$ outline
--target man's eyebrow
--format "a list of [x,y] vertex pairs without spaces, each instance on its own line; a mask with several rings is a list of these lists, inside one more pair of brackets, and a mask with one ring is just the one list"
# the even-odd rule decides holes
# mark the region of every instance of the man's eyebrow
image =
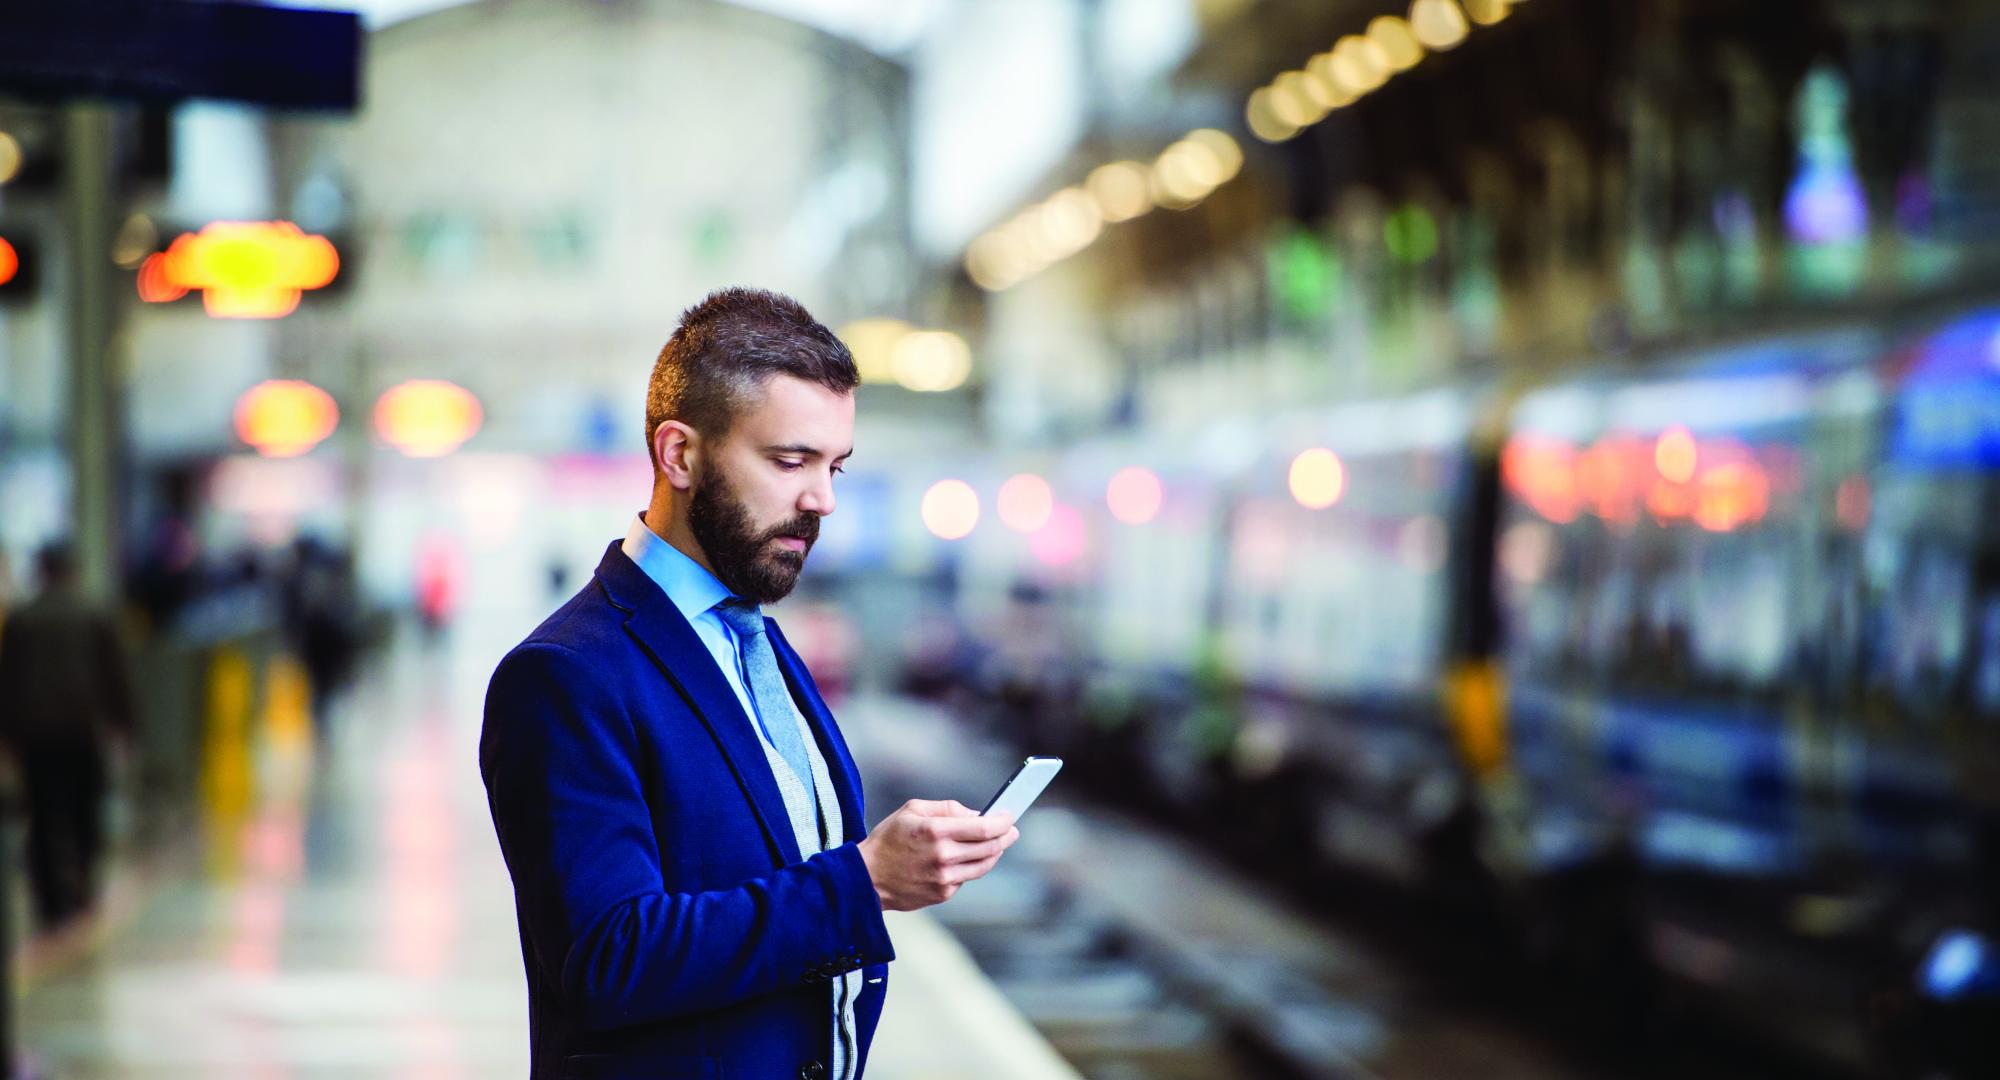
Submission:
[[[815,447],[804,444],[780,444],[776,445],[767,445],[764,449],[767,454],[791,454],[810,459],[815,459],[823,456],[822,451]],[[854,453],[851,448],[834,459],[838,461],[844,461]]]

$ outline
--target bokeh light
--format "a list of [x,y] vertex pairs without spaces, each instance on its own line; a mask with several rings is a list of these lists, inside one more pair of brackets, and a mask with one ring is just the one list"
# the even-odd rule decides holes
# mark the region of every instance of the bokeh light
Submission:
[[925,526],[934,536],[947,541],[959,540],[969,535],[976,527],[980,512],[978,496],[970,485],[958,479],[946,479],[933,484],[926,492],[920,504],[920,513]]
[[1432,50],[1441,51],[1453,48],[1464,40],[1469,29],[1465,13],[1454,0],[1414,0],[1410,10],[1409,21],[1415,36],[1422,45]]
[[477,398],[468,391],[452,383],[439,380],[412,380],[391,388],[378,399],[374,412],[375,429],[383,440],[411,457],[431,458],[450,454],[477,432],[483,420],[483,410]]
[[898,341],[890,357],[895,380],[907,389],[922,392],[940,392],[954,389],[966,382],[971,370],[970,350],[964,339],[948,331],[933,330],[910,332]]
[[1049,520],[1029,537],[1030,552],[1039,562],[1052,567],[1063,567],[1074,563],[1085,551],[1088,541],[1087,525],[1082,515],[1075,508],[1059,503],[1053,508]]
[[1345,470],[1342,462],[1331,449],[1315,448],[1304,451],[1295,457],[1289,469],[1288,485],[1293,498],[1301,505],[1310,509],[1324,509],[1332,506],[1341,498],[1345,487]]
[[1656,442],[1654,453],[1655,465],[1662,478],[1677,484],[1686,484],[1694,478],[1698,462],[1698,446],[1692,434],[1684,428],[1674,428],[1662,434]]
[[1114,475],[1107,486],[1106,499],[1109,510],[1114,517],[1125,524],[1136,525],[1147,523],[1157,516],[1163,501],[1163,490],[1159,477],[1149,469],[1135,466],[1122,469]]
[[1022,473],[1012,477],[1003,484],[998,493],[996,507],[999,518],[1007,528],[1020,533],[1032,533],[1048,522],[1053,506],[1053,493],[1048,483],[1041,477],[1030,473]]
[[234,427],[239,438],[262,455],[269,457],[294,457],[305,453],[328,437],[337,428],[339,413],[336,403],[326,391],[307,382],[295,380],[270,380],[255,385],[238,398],[234,412]]

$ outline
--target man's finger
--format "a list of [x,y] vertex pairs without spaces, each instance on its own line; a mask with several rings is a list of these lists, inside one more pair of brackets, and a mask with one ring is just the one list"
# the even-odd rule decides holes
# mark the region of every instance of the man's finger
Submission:
[[989,858],[1005,850],[1008,844],[1004,836],[996,839],[975,843],[967,843],[947,842],[942,846],[940,854],[944,863],[950,865],[975,862]]
[[970,817],[958,817],[935,820],[933,825],[939,838],[964,843],[975,843],[996,839],[1005,835],[1012,826],[1004,815],[989,817],[974,815]]
[[992,870],[1002,856],[998,852],[982,860],[954,865],[948,868],[943,879],[947,884],[958,885],[983,877]]
[[952,817],[961,816],[952,809],[961,805],[951,800],[931,800],[911,799],[903,807],[923,817]]

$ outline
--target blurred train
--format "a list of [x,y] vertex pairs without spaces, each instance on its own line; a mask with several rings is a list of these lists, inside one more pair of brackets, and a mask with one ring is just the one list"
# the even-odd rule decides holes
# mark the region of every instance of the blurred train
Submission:
[[1091,442],[1045,460],[984,461],[972,471],[1016,528],[983,528],[961,543],[952,586],[962,643],[912,657],[912,687],[964,695],[1034,753],[1062,754],[1097,781],[1228,844],[1378,880],[1456,911],[1490,912],[1529,961],[1609,1024],[1643,1019],[1689,999],[1749,1022],[1757,1034],[1871,1071],[2000,1076],[2000,482],[2000,309],[1756,340],[1592,372],[1519,393],[1484,384],[1242,422],[1223,418],[1187,439]]

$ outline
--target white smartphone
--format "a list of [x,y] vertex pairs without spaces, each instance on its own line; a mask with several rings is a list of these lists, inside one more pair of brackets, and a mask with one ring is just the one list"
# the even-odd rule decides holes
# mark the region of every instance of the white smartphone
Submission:
[[1062,759],[1053,757],[1028,757],[981,811],[982,815],[1005,812],[1017,823],[1064,765]]

